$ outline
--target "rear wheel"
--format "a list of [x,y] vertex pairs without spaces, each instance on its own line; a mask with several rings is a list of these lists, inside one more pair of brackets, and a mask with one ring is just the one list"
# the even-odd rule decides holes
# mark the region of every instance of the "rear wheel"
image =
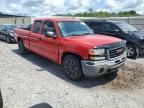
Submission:
[[65,71],[66,75],[72,80],[79,80],[82,76],[83,75],[82,72],[80,61],[80,59],[76,57],[71,55],[66,55],[68,56],[64,57],[63,64]]
[[137,58],[139,54],[139,50],[137,46],[131,44],[127,44],[127,57],[130,58],[136,59]]
[[27,52],[27,50],[24,45],[22,40],[20,40],[18,41],[18,45],[20,53],[21,54],[26,54]]

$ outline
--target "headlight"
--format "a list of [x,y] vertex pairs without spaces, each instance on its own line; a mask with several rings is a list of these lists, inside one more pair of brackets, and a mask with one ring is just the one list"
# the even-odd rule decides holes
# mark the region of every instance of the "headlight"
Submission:
[[14,34],[12,33],[10,33],[10,36],[14,37]]
[[106,58],[106,53],[105,49],[91,49],[89,52],[89,59],[92,60],[105,60]]

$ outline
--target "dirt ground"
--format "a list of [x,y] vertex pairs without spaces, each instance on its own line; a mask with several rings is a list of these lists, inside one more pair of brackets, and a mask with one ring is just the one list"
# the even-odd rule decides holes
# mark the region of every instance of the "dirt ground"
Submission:
[[119,70],[118,75],[105,76],[93,79],[89,79],[85,78],[80,81],[75,82],[68,79],[64,74],[62,67],[51,62],[39,56],[32,53],[24,56],[19,55],[18,49],[16,44],[9,44],[0,41],[0,75],[1,87],[4,103],[4,108],[144,108],[144,57],[140,57],[139,59],[135,60],[127,60],[124,66]]

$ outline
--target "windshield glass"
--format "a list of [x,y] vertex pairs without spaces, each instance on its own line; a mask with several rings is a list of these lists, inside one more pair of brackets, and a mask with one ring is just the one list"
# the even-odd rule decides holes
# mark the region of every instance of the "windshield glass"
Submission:
[[83,22],[77,21],[61,21],[63,22],[58,22],[58,25],[62,36],[66,37],[71,36],[75,36],[79,35],[83,36],[84,35],[93,34],[92,30]]
[[123,31],[128,32],[138,31],[136,28],[128,24],[123,22],[120,22],[115,24],[123,30]]
[[6,25],[6,30],[8,31],[10,31],[15,30],[13,29],[17,26],[13,25]]

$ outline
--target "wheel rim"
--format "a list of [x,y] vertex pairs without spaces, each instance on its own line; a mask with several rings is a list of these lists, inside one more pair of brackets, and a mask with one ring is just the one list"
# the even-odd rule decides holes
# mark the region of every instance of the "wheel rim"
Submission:
[[65,63],[64,67],[66,71],[66,73],[70,76],[68,77],[75,78],[76,77],[78,72],[78,68],[75,62],[70,60],[66,60],[68,61],[65,61]]
[[132,57],[133,56],[135,51],[133,47],[129,46],[127,46],[127,55],[128,57]]

